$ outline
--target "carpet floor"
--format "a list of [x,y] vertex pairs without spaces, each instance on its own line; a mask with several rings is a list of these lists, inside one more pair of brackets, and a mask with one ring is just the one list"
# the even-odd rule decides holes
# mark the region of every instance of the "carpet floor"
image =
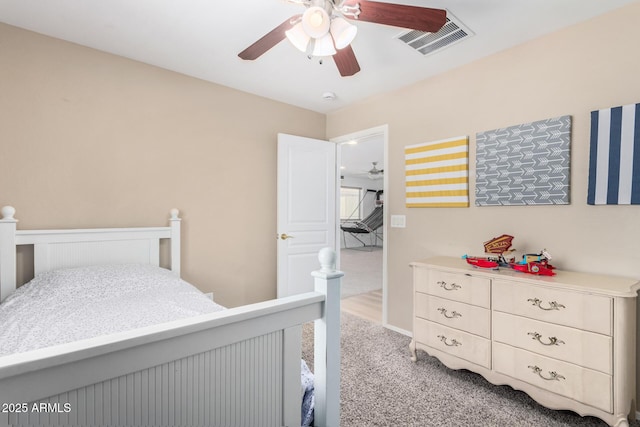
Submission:
[[[494,386],[479,375],[465,370],[451,370],[424,352],[418,352],[418,362],[411,362],[409,348],[410,338],[371,322],[346,313],[342,313],[341,338],[341,427],[408,426],[432,427],[441,426],[505,427],[606,426],[605,422],[593,417],[582,417],[570,411],[556,411],[542,407],[524,393],[507,386]],[[312,324],[306,324],[303,330],[303,356],[312,367],[313,353],[313,333]],[[631,426],[640,427],[640,422],[632,422]]]

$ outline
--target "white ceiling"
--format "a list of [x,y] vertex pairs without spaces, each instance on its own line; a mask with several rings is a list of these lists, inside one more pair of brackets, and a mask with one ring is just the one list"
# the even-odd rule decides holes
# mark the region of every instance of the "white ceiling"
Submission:
[[[474,33],[472,37],[426,58],[394,38],[404,31],[397,28],[358,21],[358,34],[352,45],[362,70],[353,77],[341,78],[331,58],[320,65],[317,60],[310,60],[285,40],[255,61],[243,61],[236,56],[239,52],[291,16],[302,11],[303,7],[280,0],[0,0],[0,21],[5,23],[76,43],[322,113],[333,111],[356,101],[398,88],[542,35],[582,21],[637,0],[394,0],[389,2],[446,9]],[[322,94],[329,90],[338,96],[333,102],[323,99]]]
[[384,135],[380,133],[374,133],[354,140],[355,144],[349,143],[341,143],[340,151],[341,167],[341,175],[364,179],[368,179],[367,172],[373,168],[372,162],[376,162],[376,168],[383,171],[385,167],[384,158]]

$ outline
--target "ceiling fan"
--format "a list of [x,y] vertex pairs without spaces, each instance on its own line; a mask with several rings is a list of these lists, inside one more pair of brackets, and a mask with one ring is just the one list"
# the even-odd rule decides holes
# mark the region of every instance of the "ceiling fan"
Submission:
[[361,70],[350,44],[357,33],[357,28],[347,20],[355,20],[401,27],[427,32],[436,32],[446,23],[446,10],[362,0],[286,0],[305,7],[304,13],[295,15],[288,19],[238,54],[243,60],[255,60],[287,37],[299,49],[311,57],[332,57],[342,77],[352,76]]
[[382,169],[378,169],[377,167],[377,163],[379,162],[372,162],[373,168],[366,172],[368,178],[374,180],[383,178],[384,174],[384,170]]

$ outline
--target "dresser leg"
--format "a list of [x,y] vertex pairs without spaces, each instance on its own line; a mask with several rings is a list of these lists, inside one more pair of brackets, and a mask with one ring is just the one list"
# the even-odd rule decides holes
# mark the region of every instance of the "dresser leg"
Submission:
[[414,362],[418,361],[417,360],[417,354],[416,349],[415,342],[416,341],[412,340],[409,345],[409,347],[411,354],[411,360]]

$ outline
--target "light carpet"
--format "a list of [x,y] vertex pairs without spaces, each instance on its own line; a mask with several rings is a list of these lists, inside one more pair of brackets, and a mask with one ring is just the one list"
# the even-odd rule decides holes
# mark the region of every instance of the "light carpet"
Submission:
[[[341,365],[341,427],[408,426],[466,426],[527,427],[594,426],[603,427],[607,424],[595,417],[582,417],[570,411],[556,411],[542,407],[525,394],[510,387],[492,385],[479,375],[465,370],[450,370],[433,357],[418,351],[418,362],[411,362],[409,348],[410,338],[368,321],[342,312],[341,341],[342,358]],[[312,324],[306,324],[303,330],[303,356],[308,362],[313,360],[313,333]],[[640,427],[640,423],[634,421],[631,426]]]

